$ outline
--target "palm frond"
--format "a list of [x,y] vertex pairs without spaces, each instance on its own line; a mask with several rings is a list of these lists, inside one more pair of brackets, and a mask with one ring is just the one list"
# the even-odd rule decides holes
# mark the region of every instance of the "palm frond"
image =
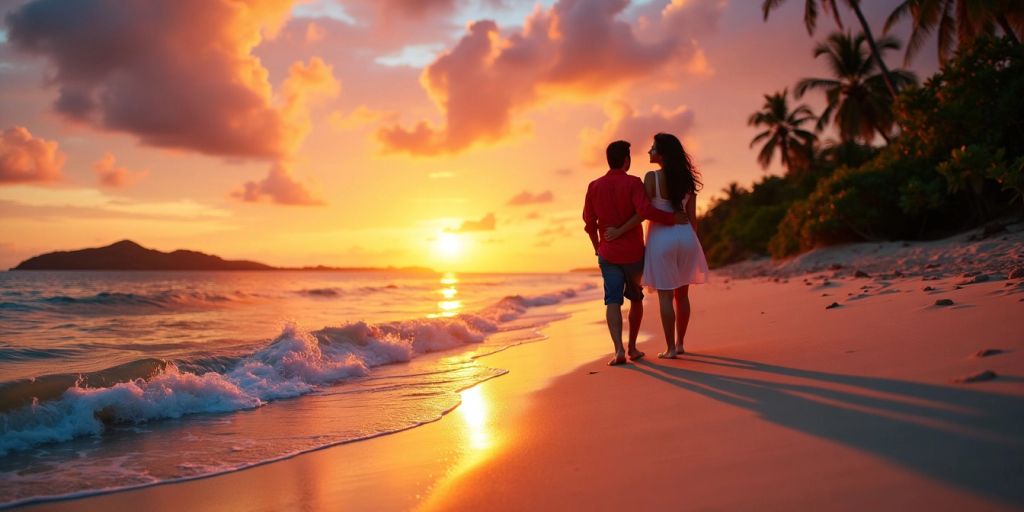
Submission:
[[[838,28],[843,29],[843,24],[840,15],[839,11],[836,7],[835,0],[821,0],[822,9],[826,14],[831,11],[834,20]],[[848,5],[851,0],[847,0]]]
[[795,85],[795,97],[798,99],[802,98],[807,91],[813,89],[826,89],[838,88],[842,86],[842,83],[836,80],[821,78],[803,78]]
[[955,44],[953,39],[956,25],[956,21],[951,12],[953,4],[947,1],[941,15],[938,28],[939,34],[938,48],[939,52],[940,60],[944,62],[952,55],[953,48]]
[[763,21],[767,21],[769,15],[771,11],[779,7],[785,0],[765,0],[762,4],[763,17]]
[[830,103],[822,113],[817,122],[814,129],[818,132],[822,132],[826,126],[830,121],[836,105],[835,103]]
[[898,50],[901,46],[901,41],[893,36],[883,36],[875,39],[875,43],[881,53],[887,50]]
[[[840,133],[840,139],[844,141],[851,141],[855,140],[862,135],[862,111],[859,105],[851,98],[844,98],[837,110],[835,116]],[[867,137],[867,141],[870,142],[871,137]]]
[[908,63],[924,44],[926,40],[938,24],[944,7],[942,6],[950,0],[912,0],[910,4],[910,10],[913,20],[911,36],[908,42],[904,59]]
[[915,0],[904,0],[901,4],[897,6],[887,18],[883,27],[883,34],[887,34],[894,25],[900,20],[906,17],[911,12],[911,5]]
[[768,137],[772,134],[771,130],[765,130],[753,138],[749,146],[751,148]]
[[816,0],[805,0],[804,22],[809,35],[814,33],[816,26],[816,22],[818,13]]
[[768,140],[758,155],[757,160],[764,170],[770,166],[772,158],[774,154],[777,143],[777,139],[773,137]]

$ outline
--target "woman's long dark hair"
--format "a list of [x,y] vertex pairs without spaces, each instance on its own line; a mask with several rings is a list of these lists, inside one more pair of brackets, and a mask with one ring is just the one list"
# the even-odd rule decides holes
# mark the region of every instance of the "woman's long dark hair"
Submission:
[[667,198],[675,210],[681,210],[683,198],[690,193],[694,193],[702,187],[699,173],[693,165],[690,157],[685,151],[680,141],[675,136],[665,133],[659,133],[654,136],[654,149],[661,158],[667,186]]

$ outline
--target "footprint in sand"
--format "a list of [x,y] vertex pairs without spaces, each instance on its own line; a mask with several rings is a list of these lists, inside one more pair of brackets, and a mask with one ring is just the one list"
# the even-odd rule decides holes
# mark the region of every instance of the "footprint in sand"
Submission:
[[989,369],[984,371],[952,379],[952,382],[961,384],[986,381],[995,379],[998,375]]
[[973,354],[973,357],[979,358],[992,356],[1004,353],[1006,350],[998,349],[981,349]]

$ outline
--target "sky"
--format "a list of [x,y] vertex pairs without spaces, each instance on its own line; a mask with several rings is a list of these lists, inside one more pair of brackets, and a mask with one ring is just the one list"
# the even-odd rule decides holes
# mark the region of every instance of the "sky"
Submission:
[[[788,0],[764,22],[756,0],[313,0],[7,0],[0,9],[0,269],[42,252],[102,246],[125,238],[164,251],[184,248],[282,266],[421,266],[461,272],[557,272],[596,264],[580,215],[587,184],[605,172],[604,147],[620,138],[632,142],[633,175],[655,168],[645,158],[654,132],[677,134],[702,173],[704,188],[698,195],[698,211],[705,211],[732,181],[748,187],[767,174],[782,173],[777,161],[762,170],[749,143],[758,131],[745,122],[770,93],[790,87],[803,77],[829,77],[828,68],[811,54],[815,44],[837,28],[830,16],[821,17],[813,37],[803,27],[803,0]],[[865,13],[877,34],[898,0],[865,2]],[[923,79],[937,71],[933,42],[906,65]],[[800,101],[821,112],[824,101],[811,92]],[[904,67],[902,51],[887,56],[890,67]],[[839,11],[846,27],[856,26],[852,11]],[[906,41],[906,21],[892,32]]]

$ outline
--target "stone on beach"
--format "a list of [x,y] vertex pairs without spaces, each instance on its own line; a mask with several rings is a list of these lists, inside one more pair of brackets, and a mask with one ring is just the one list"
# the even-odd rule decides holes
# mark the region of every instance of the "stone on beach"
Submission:
[[981,283],[989,281],[990,277],[986,274],[978,274],[974,275],[965,275],[966,279],[957,284],[960,285],[965,285]]
[[949,299],[939,299],[935,301],[935,305],[938,306],[951,306],[954,304],[953,300]]

